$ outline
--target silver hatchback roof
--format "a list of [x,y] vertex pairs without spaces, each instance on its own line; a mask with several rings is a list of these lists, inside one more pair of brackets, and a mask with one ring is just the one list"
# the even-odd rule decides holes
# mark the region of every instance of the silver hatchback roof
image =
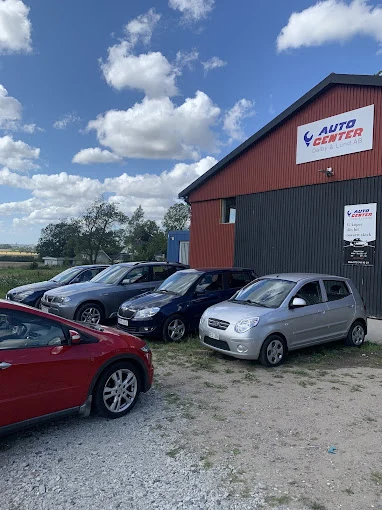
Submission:
[[319,279],[329,279],[348,280],[348,278],[332,275],[317,273],[279,273],[275,274],[267,275],[261,277],[261,279],[270,278],[291,281],[296,283],[304,280]]

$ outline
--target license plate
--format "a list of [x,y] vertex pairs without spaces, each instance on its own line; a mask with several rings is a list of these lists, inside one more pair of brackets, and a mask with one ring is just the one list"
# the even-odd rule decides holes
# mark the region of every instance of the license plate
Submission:
[[219,340],[219,334],[213,331],[210,331],[208,334],[209,337],[216,340]]
[[41,310],[46,313],[50,312],[49,311],[49,308],[44,306],[41,306]]
[[118,323],[124,326],[128,326],[129,322],[127,319],[119,318],[118,319]]

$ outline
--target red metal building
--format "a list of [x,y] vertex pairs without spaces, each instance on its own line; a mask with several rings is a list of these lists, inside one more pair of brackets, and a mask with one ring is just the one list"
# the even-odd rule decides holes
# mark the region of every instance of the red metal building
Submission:
[[[367,267],[359,267],[364,263],[343,264],[343,213],[345,205],[376,203],[378,208],[379,197],[374,194],[382,185],[382,77],[331,74],[314,88],[179,194],[191,205],[190,265],[194,267],[249,265],[259,273],[294,269],[286,267],[284,253],[293,259],[297,247],[290,246],[284,236],[281,245],[275,233],[286,222],[293,223],[306,252],[309,267],[295,269],[315,271],[322,270],[346,274],[365,283],[364,272],[368,272],[366,280],[370,280],[377,272],[382,273],[382,266],[378,267],[382,245],[378,217],[375,247],[375,262]],[[339,239],[321,240],[322,258],[316,245],[315,254],[309,252],[309,246],[315,245],[310,223],[302,218],[286,218],[283,214],[295,214],[282,205],[294,206],[300,212],[309,210],[308,195],[310,201],[317,202],[314,216],[326,207],[336,206],[332,212],[336,219],[336,223],[324,215],[313,228],[320,237],[329,227]],[[377,297],[368,296],[373,302],[374,315],[382,315],[382,303],[377,303]],[[297,162],[296,152],[309,151],[308,162]],[[334,251],[332,264],[322,261],[328,250]],[[259,209],[259,201],[266,203],[267,217],[262,217],[263,209]],[[272,247],[266,247],[264,237],[268,237],[272,231]],[[365,112],[372,120],[363,122],[357,119]],[[278,260],[270,256],[269,249],[279,252]],[[321,133],[314,133],[314,127],[322,122]],[[261,226],[267,225],[267,231],[258,232],[261,217]],[[290,204],[292,189],[298,189],[293,196],[294,204]],[[259,245],[259,253],[253,253],[253,245]],[[366,124],[372,131],[366,136]],[[330,117],[336,117],[330,125]],[[253,207],[247,200],[253,200]],[[342,154],[331,155],[337,151]],[[372,194],[367,191],[371,187]]]

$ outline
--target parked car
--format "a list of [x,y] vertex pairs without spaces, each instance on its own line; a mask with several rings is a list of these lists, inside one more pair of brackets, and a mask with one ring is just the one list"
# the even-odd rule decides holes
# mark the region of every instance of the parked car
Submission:
[[54,417],[59,417],[74,413],[88,414],[92,405],[99,414],[109,418],[117,418],[123,416],[133,408],[141,391],[148,391],[152,383],[153,374],[152,357],[150,350],[144,341],[111,328],[88,324],[77,323],[45,313],[37,309],[0,299],[0,433],[6,433],[16,428]]
[[73,285],[68,288],[60,288],[46,292],[41,299],[41,310],[70,319],[98,324],[103,323],[105,319],[115,316],[121,303],[136,295],[155,290],[166,278],[177,271],[188,267],[181,264],[175,263],[145,262],[139,263],[134,262],[130,263],[123,263],[111,266],[87,283],[79,285]]
[[368,246],[368,242],[359,238],[355,238],[351,243],[352,246],[357,247],[363,247]]
[[262,277],[245,287],[229,300],[207,309],[201,319],[199,329],[200,340],[203,345],[230,356],[255,360],[259,359],[262,364],[268,366],[277,366],[283,361],[288,351],[336,340],[345,339],[347,346],[361,346],[367,332],[367,321],[364,303],[351,280],[335,276],[315,274],[281,274]]
[[30,306],[39,307],[41,299],[44,293],[49,290],[67,285],[89,281],[89,280],[110,266],[104,265],[94,264],[96,265],[84,265],[71,267],[60,273],[49,280],[25,285],[14,288],[9,291],[6,296],[6,299],[25,304]]
[[121,305],[118,312],[118,328],[137,335],[153,336],[161,337],[168,341],[179,341],[191,330],[197,330],[200,318],[206,308],[214,304],[229,298],[238,290],[255,278],[253,271],[249,269],[233,268],[229,269],[189,269],[177,272],[164,281],[155,292],[128,300]]

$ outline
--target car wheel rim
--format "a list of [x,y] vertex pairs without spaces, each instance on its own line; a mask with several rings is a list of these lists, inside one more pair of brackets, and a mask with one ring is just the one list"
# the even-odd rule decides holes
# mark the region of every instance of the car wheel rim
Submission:
[[268,362],[274,365],[280,362],[283,357],[284,349],[283,343],[279,340],[274,340],[269,343],[269,344],[267,348],[267,358]]
[[131,371],[127,369],[120,369],[113,373],[108,379],[103,390],[103,401],[106,407],[110,412],[117,413],[121,413],[130,407],[136,397],[137,391],[137,380],[135,374]]
[[88,322],[97,324],[100,322],[101,316],[100,312],[97,308],[91,307],[90,308],[86,308],[82,313],[80,319],[80,320],[84,322]]
[[352,339],[354,344],[356,345],[360,345],[363,343],[365,334],[364,335],[364,330],[362,326],[360,325],[358,325],[354,327],[352,333]]
[[185,325],[182,320],[178,319],[174,319],[176,320],[171,321],[168,326],[168,333],[170,338],[174,341],[178,341],[182,339],[184,335],[186,330]]

